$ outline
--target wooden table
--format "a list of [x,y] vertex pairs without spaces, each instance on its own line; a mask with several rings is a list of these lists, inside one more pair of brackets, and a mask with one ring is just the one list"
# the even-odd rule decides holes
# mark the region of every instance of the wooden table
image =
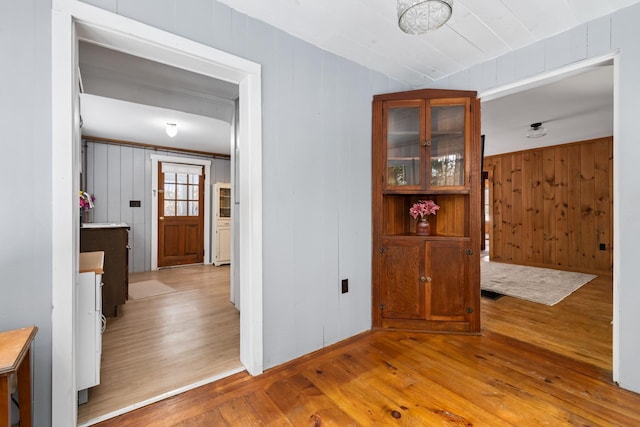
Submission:
[[20,408],[20,427],[32,427],[32,414],[30,350],[32,342],[37,332],[37,327],[34,326],[10,331],[0,332],[0,427],[11,427],[11,400],[10,381],[12,374],[17,374],[17,384]]

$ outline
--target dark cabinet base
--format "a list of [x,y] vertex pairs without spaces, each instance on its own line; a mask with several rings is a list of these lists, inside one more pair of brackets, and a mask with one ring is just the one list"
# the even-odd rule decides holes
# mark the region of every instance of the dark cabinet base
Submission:
[[104,251],[103,297],[102,312],[105,317],[116,317],[118,313],[118,306],[126,302],[128,295],[128,226],[99,228],[93,224],[91,228],[81,228],[80,239],[80,252]]

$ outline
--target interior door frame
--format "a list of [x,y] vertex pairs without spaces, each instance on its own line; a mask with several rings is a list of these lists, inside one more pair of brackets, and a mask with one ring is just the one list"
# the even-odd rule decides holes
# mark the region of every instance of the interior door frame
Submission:
[[204,199],[204,265],[212,264],[211,237],[211,160],[194,159],[182,157],[159,155],[152,154],[150,157],[152,162],[152,177],[151,191],[152,203],[151,226],[151,270],[154,271],[158,269],[158,200],[157,196],[158,184],[158,166],[160,162],[165,162],[186,164],[204,166],[204,190],[205,194]]
[[[618,282],[620,267],[615,254],[619,252],[620,233],[619,228],[619,206],[618,181],[616,163],[618,158],[617,143],[619,132],[618,117],[620,93],[619,80],[619,52],[614,52],[573,63],[569,65],[506,85],[480,92],[478,96],[482,102],[498,98],[563,79],[583,69],[611,62],[613,63],[613,135],[614,147],[613,162],[614,166],[613,179],[613,236],[614,248],[613,277],[613,316],[612,373],[612,380],[617,383],[619,379],[619,355],[620,351],[619,322],[619,299]],[[490,211],[493,211],[492,203],[493,197],[493,173],[490,169],[489,173],[490,185]],[[492,255],[493,241],[493,232],[490,227],[490,256]]]
[[80,150],[78,76],[78,41],[82,40],[151,60],[185,69],[239,85],[239,116],[241,125],[238,130],[238,143],[242,154],[239,158],[239,202],[242,209],[238,211],[240,288],[240,361],[252,376],[263,372],[262,243],[262,149],[261,68],[258,64],[77,0],[53,0],[51,28],[52,76],[51,108],[52,144],[52,221],[54,225],[52,235],[52,402],[52,425],[76,425],[77,413],[75,338],[75,315],[77,271],[79,248],[79,218],[77,214],[77,195],[81,167]]

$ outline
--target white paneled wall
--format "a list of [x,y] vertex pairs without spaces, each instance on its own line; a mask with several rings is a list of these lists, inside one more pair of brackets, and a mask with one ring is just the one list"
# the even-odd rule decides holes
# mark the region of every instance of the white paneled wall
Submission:
[[[151,267],[151,241],[152,187],[151,154],[168,155],[176,157],[206,159],[212,161],[211,174],[211,184],[218,182],[230,182],[230,160],[211,156],[198,155],[90,141],[83,141],[83,159],[86,146],[86,165],[82,165],[86,175],[87,191],[95,196],[95,206],[91,214],[91,222],[124,222],[130,225],[129,243],[131,247],[129,254],[129,272],[149,271]],[[132,200],[140,200],[141,207],[131,208],[128,203]]]

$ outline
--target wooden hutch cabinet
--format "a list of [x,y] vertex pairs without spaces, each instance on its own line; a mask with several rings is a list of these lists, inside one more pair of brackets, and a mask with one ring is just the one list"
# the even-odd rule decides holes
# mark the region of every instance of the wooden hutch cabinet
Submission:
[[[402,329],[439,332],[480,333],[480,262],[481,190],[480,103],[475,92],[431,89],[413,91],[376,95],[373,100],[373,163],[372,168],[373,262],[373,326],[377,328]],[[429,235],[416,235],[416,220],[409,215],[409,208],[419,200],[432,200],[440,206],[438,214],[427,216],[431,231]]]

